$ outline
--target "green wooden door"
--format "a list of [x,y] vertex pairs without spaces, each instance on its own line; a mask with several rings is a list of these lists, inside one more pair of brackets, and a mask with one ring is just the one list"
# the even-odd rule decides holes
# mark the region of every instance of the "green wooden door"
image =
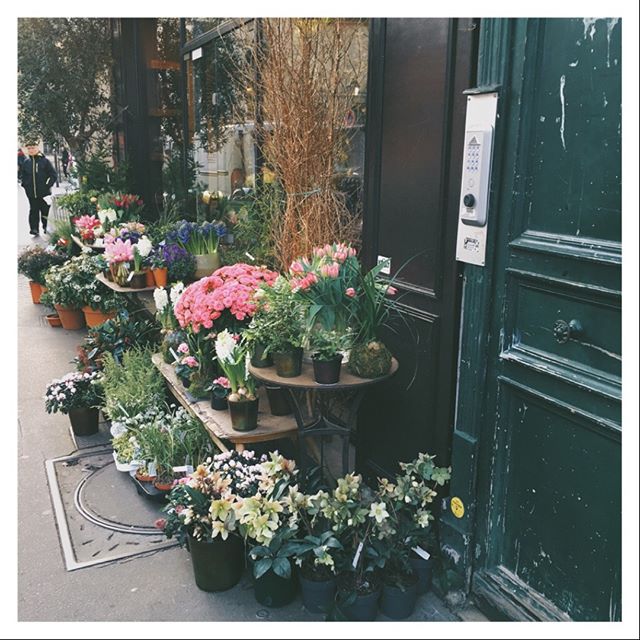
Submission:
[[[451,492],[470,504],[467,527],[475,542],[467,557],[473,569],[471,588],[481,600],[507,619],[620,620],[621,400],[621,23],[615,19],[515,20],[499,27],[501,42],[512,45],[497,54],[488,50],[499,39],[481,38],[480,56],[502,57],[501,100],[492,201],[493,263],[484,274],[476,267],[464,267],[469,289],[465,294],[457,434],[454,445],[454,471],[471,456],[477,476],[461,473]],[[465,382],[471,353],[480,359],[485,351],[486,396]],[[474,324],[479,290],[487,304],[487,344],[472,346]],[[464,423],[475,402],[474,416],[482,418],[476,433]]]

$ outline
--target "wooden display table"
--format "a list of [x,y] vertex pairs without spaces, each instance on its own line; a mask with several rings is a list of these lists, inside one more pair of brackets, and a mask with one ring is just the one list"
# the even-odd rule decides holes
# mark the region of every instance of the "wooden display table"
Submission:
[[105,250],[105,245],[100,246],[88,245],[84,243],[78,236],[72,235],[71,237],[74,243],[83,249],[86,248],[92,249],[94,251],[101,252]]
[[152,355],[152,361],[164,377],[171,391],[181,405],[195,417],[201,421],[218,447],[224,452],[230,449],[222,442],[225,440],[231,442],[237,451],[242,451],[247,444],[270,441],[285,437],[296,439],[298,431],[296,423],[291,416],[274,416],[264,410],[268,403],[264,389],[260,389],[258,395],[260,399],[260,409],[258,415],[258,426],[255,430],[246,432],[235,431],[231,426],[231,421],[228,411],[219,411],[212,409],[209,400],[202,400],[194,402],[188,397],[187,391],[178,378],[172,366],[164,362],[162,354],[157,353]]
[[99,273],[94,277],[111,289],[119,293],[138,293],[143,292],[152,291],[156,288],[155,286],[149,287],[140,288],[122,287],[114,282],[107,279],[103,273]]
[[[399,365],[394,357],[389,374],[373,379],[361,378],[349,373],[343,365],[339,382],[334,384],[321,384],[314,381],[313,364],[303,363],[300,377],[284,378],[277,375],[275,367],[259,368],[250,365],[249,369],[254,378],[267,384],[284,388],[289,392],[300,439],[302,440],[310,436],[324,436],[335,435],[342,438],[342,464],[343,474],[348,473],[349,437],[356,424],[358,410],[368,388],[387,379],[396,373]],[[293,391],[317,392],[318,404],[316,414],[309,420],[305,421],[302,403]],[[332,406],[331,392],[346,392],[353,392],[348,402],[347,416],[343,418],[337,417]],[[321,444],[319,466],[324,467],[324,451]]]

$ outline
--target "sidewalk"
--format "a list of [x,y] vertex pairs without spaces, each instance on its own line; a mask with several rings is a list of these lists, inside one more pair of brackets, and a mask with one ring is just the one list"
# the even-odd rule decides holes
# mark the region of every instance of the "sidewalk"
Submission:
[[[27,280],[19,275],[17,304],[18,316],[18,621],[321,621],[323,616],[306,613],[299,596],[292,604],[280,609],[267,609],[255,601],[249,576],[245,574],[239,585],[226,592],[213,594],[200,591],[195,585],[189,554],[178,547],[152,549],[147,555],[130,557],[67,572],[45,468],[45,461],[73,453],[76,448],[66,415],[46,415],[42,398],[47,381],[73,370],[72,357],[85,332],[50,328],[46,322],[44,308],[31,302]],[[140,526],[152,526],[151,507],[136,492],[134,486],[114,470],[112,475],[96,473],[91,496],[85,498],[107,518],[134,521]],[[419,599],[412,621],[452,621],[457,619],[432,592]],[[117,551],[102,545],[95,554],[86,554],[96,542],[86,537],[95,525],[82,520],[83,516],[69,507],[67,513],[69,529],[88,539],[77,544],[76,553],[88,556]],[[19,206],[19,247],[36,242],[46,244],[46,237],[29,238],[26,211]],[[100,435],[85,438],[77,444],[92,452],[103,448],[108,436],[105,424]],[[112,542],[120,540],[120,549],[128,549],[127,532],[115,534],[103,529],[101,536]],[[92,473],[97,468],[86,465],[73,471],[78,477]]]

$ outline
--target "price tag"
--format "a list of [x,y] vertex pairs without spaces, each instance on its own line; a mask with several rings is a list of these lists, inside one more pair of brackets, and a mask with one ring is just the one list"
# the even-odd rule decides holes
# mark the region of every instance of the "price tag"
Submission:
[[172,347],[169,347],[169,350],[173,357],[174,357],[174,361],[178,361],[179,359],[179,357],[173,349]]
[[355,569],[358,563],[363,547],[363,542],[360,542],[353,559],[352,566]]
[[423,549],[419,546],[417,546],[412,548],[412,552],[413,551],[419,556],[426,560],[427,560],[431,557],[430,556],[429,552]]
[[147,471],[149,476],[157,476],[157,466],[155,461],[149,463]]
[[133,270],[132,272],[130,272],[127,278],[127,282],[130,282],[132,279],[134,274]]
[[451,498],[450,507],[451,511],[456,518],[461,518],[464,516],[465,510],[462,500],[458,497]]

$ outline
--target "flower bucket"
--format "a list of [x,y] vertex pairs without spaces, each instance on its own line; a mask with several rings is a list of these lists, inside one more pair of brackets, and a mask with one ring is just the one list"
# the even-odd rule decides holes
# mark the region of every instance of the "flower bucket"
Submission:
[[161,287],[163,288],[167,286],[167,280],[168,270],[165,266],[161,268],[156,268],[152,269],[152,273],[156,287]]
[[432,580],[432,573],[433,561],[432,557],[427,560],[414,554],[413,552],[409,560],[411,567],[418,577],[418,594],[422,594],[426,592],[430,589]]
[[196,260],[196,269],[194,275],[194,279],[200,279],[210,275],[221,266],[219,254],[217,253],[205,254],[198,254],[194,256]]
[[113,312],[106,314],[89,306],[86,306],[82,308],[87,326],[90,327],[95,327],[100,325],[107,321],[107,320],[115,318],[116,314]]
[[69,417],[74,435],[87,436],[98,433],[99,424],[97,408],[78,408],[69,410]]
[[284,352],[273,352],[273,358],[278,376],[287,378],[296,377],[301,374],[303,349],[300,347]]
[[54,306],[61,320],[62,327],[67,330],[78,330],[85,327],[85,320],[83,312],[79,309],[72,309],[55,304]]
[[254,400],[232,401],[227,399],[232,427],[235,431],[245,432],[257,429],[257,419],[259,399],[257,398]]
[[357,594],[353,603],[340,605],[341,612],[351,621],[372,621],[376,618],[378,610],[378,602],[381,592],[381,586],[374,591],[366,594]]
[[281,387],[273,386],[265,386],[271,414],[275,416],[280,416],[289,415],[292,413],[292,409],[290,405],[288,391],[287,391]]
[[42,292],[42,286],[38,283],[33,281],[29,281],[29,285],[33,304],[40,304],[40,299]]
[[228,408],[227,396],[221,397],[212,392],[211,395],[211,405],[212,409],[220,411],[225,410]]
[[190,552],[196,585],[203,591],[212,592],[228,590],[239,582],[244,568],[244,556],[243,541],[237,536],[230,534],[227,540],[217,539],[205,542],[197,540],[190,535],[188,539]]

